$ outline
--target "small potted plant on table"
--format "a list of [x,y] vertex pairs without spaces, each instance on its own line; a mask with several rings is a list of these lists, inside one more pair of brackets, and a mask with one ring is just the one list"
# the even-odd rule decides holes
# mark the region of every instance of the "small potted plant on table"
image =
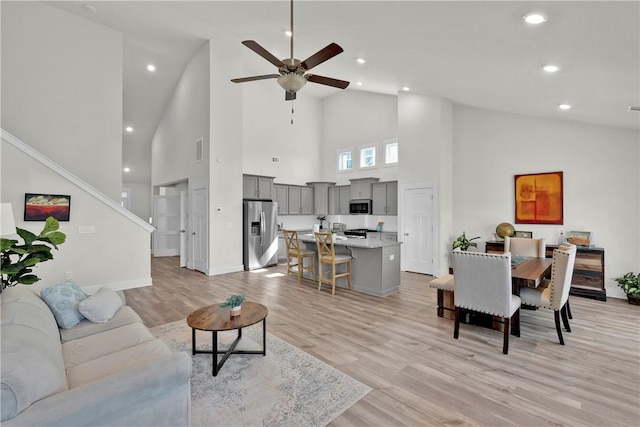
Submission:
[[220,303],[220,307],[230,307],[230,316],[233,317],[241,315],[241,305],[245,300],[244,295],[231,295],[224,303]]
[[629,272],[624,275],[620,277],[614,279],[623,290],[627,296],[629,304],[640,305],[640,273],[636,274]]

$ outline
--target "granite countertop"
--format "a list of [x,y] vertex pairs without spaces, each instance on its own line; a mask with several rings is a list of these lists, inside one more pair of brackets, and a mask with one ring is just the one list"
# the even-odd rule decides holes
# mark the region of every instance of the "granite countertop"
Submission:
[[[370,238],[351,238],[344,236],[336,236],[334,246],[343,246],[357,248],[379,248],[397,246],[402,242],[381,240],[377,238],[372,239]],[[304,242],[311,243],[316,243],[313,234],[299,234],[299,239]]]

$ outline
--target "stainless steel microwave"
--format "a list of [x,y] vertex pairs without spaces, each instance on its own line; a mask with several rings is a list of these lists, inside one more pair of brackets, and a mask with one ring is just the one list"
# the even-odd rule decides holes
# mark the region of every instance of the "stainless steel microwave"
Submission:
[[372,214],[372,200],[351,200],[349,206],[349,210],[350,214]]

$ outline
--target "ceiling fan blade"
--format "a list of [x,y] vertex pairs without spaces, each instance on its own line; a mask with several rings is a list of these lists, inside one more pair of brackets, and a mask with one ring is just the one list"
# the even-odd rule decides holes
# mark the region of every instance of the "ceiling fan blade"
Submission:
[[296,98],[296,94],[295,92],[293,93],[286,91],[285,92],[285,101],[295,100]]
[[327,60],[328,60],[344,51],[340,46],[335,43],[332,43],[327,46],[311,56],[302,62],[300,66],[306,70],[309,70]]
[[251,81],[267,79],[276,78],[277,78],[281,76],[278,74],[269,74],[267,75],[263,75],[248,77],[231,79],[231,81],[235,83],[239,83]]
[[283,62],[277,58],[256,42],[252,40],[246,40],[241,43],[255,52],[274,65],[279,68],[285,66]]
[[349,86],[350,82],[342,80],[327,77],[316,75],[308,75],[304,77],[309,81],[315,83],[326,85],[338,88],[343,89],[347,88]]

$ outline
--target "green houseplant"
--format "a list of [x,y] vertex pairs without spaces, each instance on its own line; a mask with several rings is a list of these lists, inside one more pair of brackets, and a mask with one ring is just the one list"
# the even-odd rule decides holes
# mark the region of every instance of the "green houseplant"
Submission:
[[472,247],[477,248],[477,243],[471,241],[481,238],[479,237],[481,236],[474,237],[470,239],[467,239],[464,230],[463,233],[454,240],[452,244],[452,249],[460,248],[463,251],[467,251],[469,247]]
[[58,249],[58,246],[65,242],[66,238],[65,234],[59,231],[59,223],[54,217],[48,217],[42,230],[37,236],[29,231],[16,227],[16,232],[24,242],[21,244],[19,240],[2,238],[1,241],[1,264],[2,286],[0,292],[6,288],[19,284],[30,285],[41,279],[32,273],[33,267],[38,263],[53,259],[52,249]]
[[245,301],[244,295],[231,295],[225,302],[218,304],[222,307],[230,307],[230,314],[232,317],[235,316],[240,315],[241,308],[241,304]]
[[629,304],[640,305],[640,273],[636,274],[631,272],[629,272],[624,275],[620,277],[614,279],[623,290],[627,296]]

